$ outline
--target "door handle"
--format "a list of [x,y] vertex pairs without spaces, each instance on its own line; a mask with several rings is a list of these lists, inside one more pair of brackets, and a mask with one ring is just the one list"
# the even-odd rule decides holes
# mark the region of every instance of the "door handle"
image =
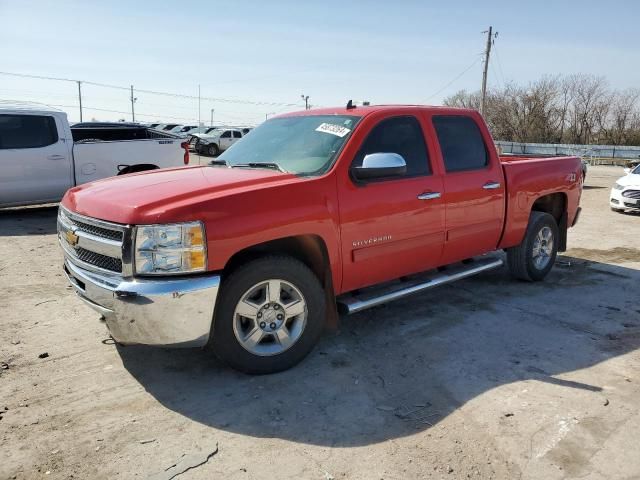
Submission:
[[47,159],[52,160],[64,160],[66,157],[63,155],[59,155],[53,154],[55,155],[51,155],[47,156]]
[[486,190],[488,190],[499,189],[501,186],[502,185],[498,182],[488,182],[484,184],[482,188]]
[[428,192],[420,194],[417,198],[420,200],[430,200],[437,199],[441,197],[441,193],[439,192]]

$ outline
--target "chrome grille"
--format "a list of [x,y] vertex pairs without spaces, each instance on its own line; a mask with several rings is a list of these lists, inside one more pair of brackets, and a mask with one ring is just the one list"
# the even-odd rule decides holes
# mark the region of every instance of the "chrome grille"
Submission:
[[622,196],[629,198],[638,199],[640,199],[640,190],[627,190],[622,193]]
[[76,255],[79,260],[97,267],[117,273],[122,273],[122,260],[90,251],[80,247],[74,249]]
[[67,217],[69,221],[72,225],[76,226],[78,230],[91,234],[98,237],[105,238],[112,240],[118,241],[122,241],[123,237],[123,231],[108,230],[108,229],[85,223],[69,217]]
[[60,243],[65,253],[67,260],[89,270],[102,271],[106,273],[130,275],[130,264],[123,264],[123,246],[126,242],[125,235],[128,231],[128,226],[116,224],[76,214],[60,207],[58,217],[58,235]]

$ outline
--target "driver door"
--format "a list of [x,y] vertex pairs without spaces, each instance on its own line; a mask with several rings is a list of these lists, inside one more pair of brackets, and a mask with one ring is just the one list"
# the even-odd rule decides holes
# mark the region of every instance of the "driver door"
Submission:
[[343,276],[342,291],[348,291],[430,269],[439,265],[444,243],[445,225],[445,211],[442,197],[443,181],[441,174],[434,172],[430,159],[434,157],[428,151],[423,132],[422,120],[411,114],[384,119],[375,125],[363,142],[352,163],[352,167],[361,165],[364,156],[374,153],[395,153],[403,157],[407,165],[407,171],[404,176],[371,180],[366,182],[360,182],[352,178],[340,190],[341,237],[343,257]]

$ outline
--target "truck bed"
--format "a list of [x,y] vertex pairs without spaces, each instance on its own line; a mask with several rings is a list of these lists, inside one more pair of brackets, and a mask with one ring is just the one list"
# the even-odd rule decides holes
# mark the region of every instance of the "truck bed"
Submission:
[[506,248],[518,245],[521,241],[526,230],[531,210],[536,199],[549,195],[555,195],[560,196],[567,207],[567,221],[569,226],[573,224],[578,211],[579,200],[582,192],[582,167],[581,158],[574,156],[523,156],[501,155],[500,159],[503,168],[507,194],[506,203],[506,218],[504,231],[499,248]]

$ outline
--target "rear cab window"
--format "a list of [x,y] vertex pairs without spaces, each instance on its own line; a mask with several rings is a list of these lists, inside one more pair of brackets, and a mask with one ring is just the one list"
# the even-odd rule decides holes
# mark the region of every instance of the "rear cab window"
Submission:
[[471,117],[456,115],[433,116],[433,123],[441,149],[444,164],[446,172],[454,172],[475,170],[487,168],[489,161],[489,155],[481,132],[477,124]]
[[45,147],[54,144],[58,142],[58,133],[53,116],[41,115],[8,115],[2,114],[0,117],[0,149],[16,149],[39,148]]

